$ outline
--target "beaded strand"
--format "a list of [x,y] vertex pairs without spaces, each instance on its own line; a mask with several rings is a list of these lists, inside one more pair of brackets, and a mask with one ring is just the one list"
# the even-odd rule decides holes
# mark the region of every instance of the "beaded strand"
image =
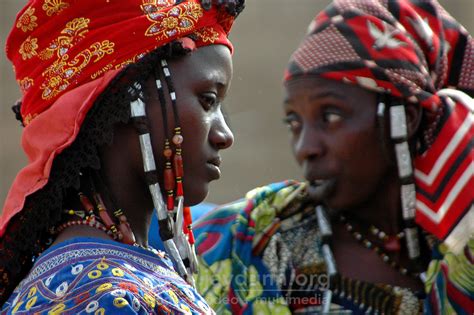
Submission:
[[[346,231],[350,233],[354,238],[366,248],[372,250],[380,256],[383,261],[393,268],[399,271],[403,275],[407,275],[415,278],[419,278],[419,273],[414,272],[410,272],[408,269],[401,266],[390,258],[388,254],[382,250],[382,248],[378,246],[369,240],[360,232],[355,230],[354,226],[348,222],[347,218],[341,215],[340,218],[340,222],[344,224]],[[379,230],[372,226],[372,234],[383,240],[383,239],[387,234]],[[398,234],[394,237],[402,238],[404,236],[403,232]]]

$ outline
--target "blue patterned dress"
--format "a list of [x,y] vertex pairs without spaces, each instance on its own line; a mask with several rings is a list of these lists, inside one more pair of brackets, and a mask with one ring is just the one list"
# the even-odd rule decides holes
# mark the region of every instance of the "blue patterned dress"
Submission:
[[1,314],[196,314],[215,314],[202,297],[175,272],[169,258],[162,252],[153,252],[140,248],[102,239],[90,238],[75,238],[51,247],[38,258],[27,277],[19,284],[10,298],[3,306]]

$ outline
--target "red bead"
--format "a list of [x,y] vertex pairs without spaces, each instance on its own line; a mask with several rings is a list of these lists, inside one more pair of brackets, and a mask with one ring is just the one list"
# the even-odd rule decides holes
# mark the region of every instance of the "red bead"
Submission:
[[121,222],[119,225],[119,229],[122,235],[122,242],[126,244],[133,245],[135,242],[135,238],[133,233],[128,222]]
[[163,155],[167,158],[171,158],[172,154],[172,150],[168,148],[166,148],[165,150],[164,148]]
[[183,184],[181,180],[179,180],[179,182],[178,180],[176,184],[177,186],[176,195],[178,196],[182,196],[184,195],[183,190]]
[[164,173],[164,182],[165,190],[170,191],[170,190],[174,190],[175,186],[175,182],[172,169],[170,168],[165,168]]
[[176,177],[183,177],[184,173],[183,166],[183,162],[182,155],[178,154],[177,153],[174,157],[173,161],[175,174]]
[[183,213],[184,225],[186,226],[190,226],[192,224],[192,220],[191,211],[190,207],[184,207],[183,209]]
[[189,234],[190,230],[188,225],[184,224],[183,227],[183,233],[187,235]]
[[107,228],[108,229],[112,227],[114,223],[110,216],[109,215],[106,210],[101,210],[103,211],[99,211],[99,215],[102,221],[103,221]]
[[89,212],[93,211],[94,208],[90,200],[84,194],[80,193],[79,195],[81,204],[82,204],[85,210]]
[[384,242],[384,247],[386,251],[391,252],[396,252],[400,251],[401,247],[399,239],[395,236],[387,236],[387,238]]
[[174,198],[172,194],[167,196],[167,208],[170,212],[171,211],[174,209]]
[[189,237],[189,239],[188,240],[191,245],[194,245],[195,244],[195,240],[194,235],[192,230],[190,230]]

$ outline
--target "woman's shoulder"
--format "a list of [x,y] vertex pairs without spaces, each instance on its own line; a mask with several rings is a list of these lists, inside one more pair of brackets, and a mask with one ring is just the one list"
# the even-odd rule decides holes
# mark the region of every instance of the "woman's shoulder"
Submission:
[[61,243],[47,250],[36,262],[27,277],[23,280],[3,307],[3,312],[9,313],[22,312],[65,312],[78,313],[83,311],[94,312],[116,311],[122,314],[151,313],[160,308],[171,312],[196,311],[206,309],[207,305],[193,289],[179,276],[169,264],[164,254],[149,253],[145,250],[109,241],[87,238],[78,238]]
[[193,228],[198,230],[204,228],[209,225],[219,225],[226,224],[233,221],[240,213],[245,212],[249,213],[258,208],[261,204],[278,206],[282,206],[284,201],[296,191],[300,191],[304,188],[305,184],[294,180],[285,180],[254,188],[245,194],[243,198],[219,206],[208,212],[197,221],[193,226]]

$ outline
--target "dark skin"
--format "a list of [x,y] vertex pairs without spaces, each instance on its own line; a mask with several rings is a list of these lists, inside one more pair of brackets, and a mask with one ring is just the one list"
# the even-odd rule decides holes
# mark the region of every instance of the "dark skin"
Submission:
[[[324,204],[330,209],[333,216],[345,213],[368,226],[372,224],[390,234],[397,234],[403,228],[399,225],[400,211],[400,187],[394,153],[388,133],[382,135],[376,120],[376,94],[361,88],[312,76],[294,78],[285,84],[286,98],[284,104],[287,122],[292,135],[291,142],[294,155],[310,185],[308,193],[315,202]],[[341,274],[353,278],[378,283],[384,283],[417,289],[421,289],[421,281],[402,275],[388,265],[373,251],[365,248],[346,231],[344,225],[334,219],[333,232],[333,249],[338,268]],[[419,125],[421,114],[419,107],[410,104],[407,108],[407,121],[409,137],[413,137]],[[406,251],[403,246],[400,255],[400,263],[405,266],[409,264]],[[381,137],[385,137],[385,141],[381,141]]]
[[[232,63],[229,49],[221,45],[213,45],[200,48],[188,55],[168,62],[177,96],[177,104],[184,141],[182,145],[184,165],[184,188],[185,204],[190,206],[202,202],[208,193],[210,181],[218,179],[220,175],[219,166],[221,162],[219,151],[231,146],[234,138],[223,116],[221,105],[226,96],[232,76]],[[137,243],[144,246],[148,245],[148,232],[152,217],[153,205],[150,193],[144,177],[143,165],[138,135],[135,129],[131,124],[116,126],[112,145],[101,149],[102,177],[110,194],[126,215],[136,238]],[[158,171],[164,169],[163,147],[164,141],[163,118],[153,76],[145,83],[149,96],[146,107],[155,159]],[[89,236],[108,238],[106,234],[96,229],[85,226],[69,227],[57,237],[56,243],[76,236]],[[173,123],[171,103],[168,96],[167,104],[169,129],[172,136]],[[107,207],[113,209],[111,200],[104,191],[104,187],[99,187]],[[163,188],[163,175],[160,171],[159,184]]]

